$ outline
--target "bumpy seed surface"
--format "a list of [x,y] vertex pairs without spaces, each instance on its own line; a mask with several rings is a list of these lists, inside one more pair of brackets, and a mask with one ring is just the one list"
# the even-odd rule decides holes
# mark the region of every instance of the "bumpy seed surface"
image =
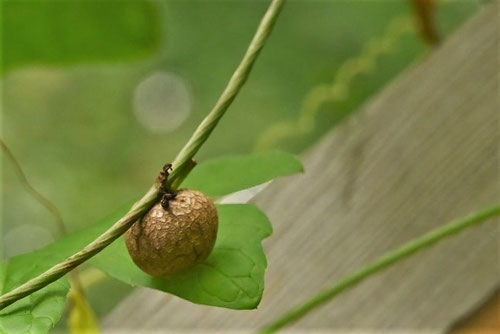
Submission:
[[164,209],[159,203],[152,207],[148,213],[139,221],[134,224],[126,233],[126,244],[129,252],[136,265],[146,272],[154,276],[163,276],[180,272],[192,267],[206,259],[212,250],[216,239],[218,224],[218,218],[215,206],[207,196],[196,190],[183,189],[178,191],[175,199],[169,201],[168,211]]

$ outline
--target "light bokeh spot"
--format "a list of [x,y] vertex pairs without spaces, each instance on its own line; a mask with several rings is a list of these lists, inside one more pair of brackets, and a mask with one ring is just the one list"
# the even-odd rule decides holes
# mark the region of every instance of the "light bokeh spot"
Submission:
[[146,78],[137,86],[134,96],[134,112],[138,120],[145,128],[154,133],[167,133],[176,129],[184,123],[191,111],[191,96],[189,90],[188,83],[181,77],[173,73],[158,71]]

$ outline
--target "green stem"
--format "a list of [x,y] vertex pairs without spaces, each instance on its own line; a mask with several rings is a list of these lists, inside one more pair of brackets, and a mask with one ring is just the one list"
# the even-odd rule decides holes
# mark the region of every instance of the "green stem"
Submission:
[[[170,186],[178,177],[187,175],[185,169],[189,169],[191,160],[207,139],[238,93],[249,76],[250,72],[276,21],[285,0],[273,0],[266,12],[242,61],[231,78],[221,96],[214,107],[196,130],[190,139],[178,154],[173,164],[174,171],[168,179]],[[0,297],[0,310],[20,299],[40,289],[62,277],[80,264],[86,261],[101,251],[128,230],[133,223],[147,212],[157,200],[158,194],[157,185],[153,185],[143,197],[132,207],[128,213],[115,223],[106,231],[82,250],[50,268],[45,272]]]
[[188,142],[179,153],[173,163],[173,171],[169,177],[167,187],[171,187],[178,175],[183,173],[184,169],[188,168],[188,165],[203,144],[207,139],[239,92],[249,76],[249,74],[258,56],[271,32],[273,27],[282,8],[285,0],[273,0],[262,20],[254,37],[241,62],[232,76],[222,94],[208,116],[204,119]]
[[276,320],[267,325],[258,332],[262,334],[273,333],[282,328],[289,325],[303,317],[311,311],[358,284],[369,277],[414,254],[432,245],[445,238],[453,235],[499,214],[500,214],[500,203],[494,206],[472,214],[466,217],[451,222],[435,229],[422,236],[412,240],[402,246],[391,251],[331,287],[324,290],[304,303],[292,309]]
[[177,173],[177,176],[174,181],[170,183],[170,188],[173,189],[178,189],[180,185],[194,168],[195,166],[196,168],[197,163],[196,161],[191,159],[187,161],[189,162],[185,164],[185,168],[183,169],[182,173]]

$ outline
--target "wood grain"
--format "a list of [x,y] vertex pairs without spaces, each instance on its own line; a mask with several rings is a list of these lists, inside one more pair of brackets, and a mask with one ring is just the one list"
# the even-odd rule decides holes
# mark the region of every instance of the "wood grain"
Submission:
[[[269,259],[265,293],[259,309],[251,311],[236,311],[200,306],[152,290],[138,289],[104,320],[104,329],[145,333],[181,330],[189,332],[231,332],[255,329],[389,250],[450,220],[490,205],[499,200],[499,48],[498,3],[494,2],[486,6],[438,49],[405,73],[346,122],[336,128],[302,157],[307,173],[273,182],[254,201],[267,212],[274,226],[274,235],[264,243]],[[499,284],[499,224],[489,222],[443,242],[372,278],[290,327],[294,332],[355,330],[360,331],[413,331],[444,332],[458,319],[480,305]]]

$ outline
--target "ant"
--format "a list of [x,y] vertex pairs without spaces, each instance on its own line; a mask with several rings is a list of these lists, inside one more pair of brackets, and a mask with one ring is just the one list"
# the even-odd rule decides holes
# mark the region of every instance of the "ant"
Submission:
[[175,198],[177,194],[173,191],[166,188],[164,184],[172,170],[172,163],[168,163],[164,165],[164,166],[158,177],[159,187],[159,195],[161,199],[160,201],[161,205],[165,210],[169,210],[169,201]]

